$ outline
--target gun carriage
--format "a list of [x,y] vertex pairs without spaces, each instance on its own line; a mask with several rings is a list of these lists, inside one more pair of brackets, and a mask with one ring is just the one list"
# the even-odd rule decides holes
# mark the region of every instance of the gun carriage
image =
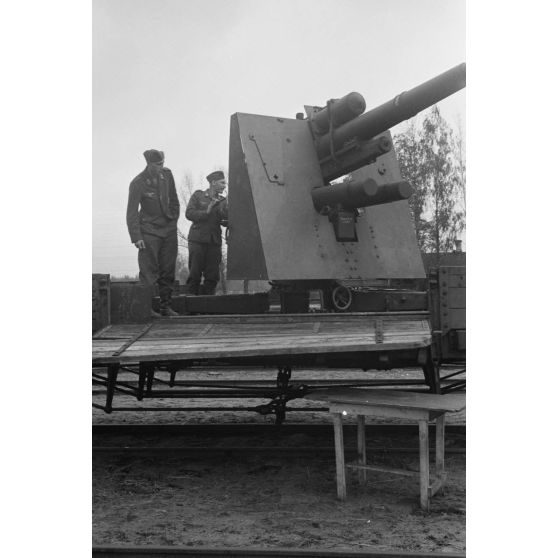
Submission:
[[[96,332],[93,343],[93,366],[106,367],[107,373],[94,372],[94,381],[108,388],[104,410],[111,412],[113,392],[120,390],[142,399],[146,397],[258,396],[272,399],[258,411],[275,414],[279,422],[284,419],[286,403],[311,391],[310,385],[289,383],[294,366],[374,369],[387,369],[411,366],[423,368],[426,386],[433,392],[442,392],[439,371],[442,362],[464,362],[464,268],[435,269],[426,277],[408,202],[413,186],[402,178],[389,129],[466,86],[464,63],[368,111],[363,96],[354,91],[321,107],[305,106],[305,112],[289,118],[237,113],[231,116],[229,164],[229,211],[227,279],[270,282],[281,303],[281,312],[269,312],[269,294],[255,295],[182,297],[179,317],[147,323],[149,300],[134,323],[113,323]],[[175,373],[200,363],[210,366],[276,366],[279,370],[275,387],[211,390],[181,389]],[[153,390],[156,369],[170,374],[167,386],[178,389]],[[118,372],[136,365],[137,383],[119,383]],[[320,311],[309,312],[310,293],[320,293]],[[398,289],[405,282],[423,285],[425,289]],[[459,380],[445,390],[463,386]]]

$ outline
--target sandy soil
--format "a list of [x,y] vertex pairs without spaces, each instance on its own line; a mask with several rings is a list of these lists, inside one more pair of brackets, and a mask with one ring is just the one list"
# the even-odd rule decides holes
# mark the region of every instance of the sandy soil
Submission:
[[[445,489],[431,500],[431,513],[424,513],[419,506],[419,489],[417,479],[370,472],[365,488],[359,487],[355,473],[349,473],[347,502],[336,500],[335,465],[333,454],[305,454],[299,455],[278,451],[272,454],[261,455],[236,453],[195,458],[165,455],[156,458],[96,455],[93,460],[93,544],[115,544],[256,547],[288,547],[331,550],[366,550],[465,551],[465,453],[445,455],[448,480]],[[237,422],[269,422],[274,418],[253,413],[218,412],[193,412],[115,413],[110,415],[94,410],[94,423],[127,422],[211,422],[231,420]],[[373,463],[418,470],[418,453],[378,453],[368,457]],[[329,419],[322,413],[293,413],[286,418],[290,422],[323,422]],[[281,440],[281,444],[291,446],[317,444],[300,433]],[[417,437],[406,440],[374,440],[374,444],[417,447]],[[254,441],[227,439],[224,444],[253,445]],[[450,423],[464,423],[465,417],[461,415],[448,416]],[[117,403],[129,405],[132,398],[121,397]],[[447,439],[448,447],[456,440]],[[169,402],[157,402],[164,407]],[[401,370],[400,374],[415,373]]]

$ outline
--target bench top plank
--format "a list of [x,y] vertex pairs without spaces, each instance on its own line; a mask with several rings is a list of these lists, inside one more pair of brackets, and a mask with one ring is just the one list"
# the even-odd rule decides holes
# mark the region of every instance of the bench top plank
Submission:
[[334,403],[397,408],[449,412],[457,412],[463,410],[467,404],[465,394],[452,394],[442,395],[427,393],[417,393],[398,390],[371,389],[361,388],[327,388],[321,390],[317,390],[305,396],[305,399]]

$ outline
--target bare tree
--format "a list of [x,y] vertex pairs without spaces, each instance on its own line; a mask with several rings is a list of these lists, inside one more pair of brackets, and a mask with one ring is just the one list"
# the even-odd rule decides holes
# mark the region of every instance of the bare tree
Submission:
[[[184,212],[189,200],[193,193],[196,189],[194,181],[192,176],[191,171],[187,170],[184,174],[178,188],[178,195]],[[188,229],[182,230],[179,226],[178,233],[178,240],[179,246],[187,251],[188,247],[187,236],[189,228],[189,224],[187,222]]]

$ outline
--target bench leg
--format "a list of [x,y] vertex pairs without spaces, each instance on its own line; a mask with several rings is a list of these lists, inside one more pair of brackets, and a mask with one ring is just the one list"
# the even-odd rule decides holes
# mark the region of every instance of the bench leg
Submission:
[[429,511],[429,443],[428,422],[425,420],[418,420],[419,430],[420,467],[420,502],[421,508],[425,511]]
[[332,417],[334,429],[336,463],[337,489],[337,495],[340,500],[345,501],[347,494],[346,485],[345,468],[344,451],[343,430],[342,417],[340,413],[332,413]]
[[[362,465],[366,465],[366,445],[365,422],[365,415],[357,415],[357,445],[358,457],[357,462]],[[365,484],[367,476],[365,469],[359,469],[358,472],[359,483],[361,486]]]

